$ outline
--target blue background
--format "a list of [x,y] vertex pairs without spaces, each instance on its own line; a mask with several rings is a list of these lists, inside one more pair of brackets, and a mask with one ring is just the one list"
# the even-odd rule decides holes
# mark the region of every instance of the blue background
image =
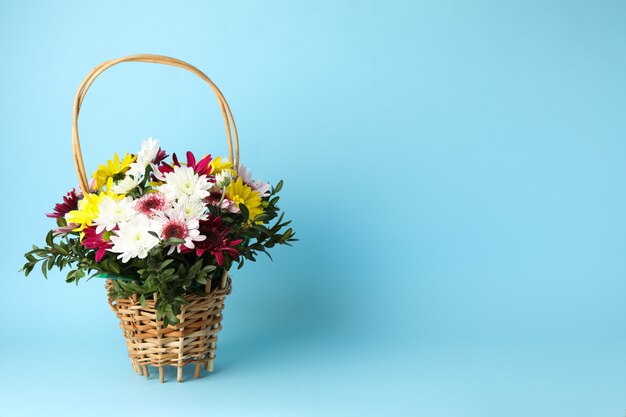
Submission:
[[[0,416],[169,415],[176,411],[228,416],[623,416],[626,411],[626,260],[626,47],[626,5],[617,1],[499,1],[159,2],[0,1],[0,139],[2,143],[1,340]],[[282,205],[302,240],[293,248],[277,248],[273,263],[265,258],[234,274],[234,291],[227,301],[215,372],[195,381],[188,369],[185,383],[147,381],[132,372],[117,321],[107,305],[102,280],[67,285],[58,272],[45,281],[36,271],[27,280],[17,272],[31,243],[40,243],[52,223],[43,216],[76,181],[71,154],[71,106],[76,87],[92,67],[105,60],[133,53],[158,53],[186,60],[210,75],[228,98],[240,131],[242,160],[258,177],[275,182],[285,178]],[[98,78],[87,96],[79,124],[88,172],[114,152],[135,151],[144,137],[155,136],[168,151],[226,154],[223,127],[213,95],[200,80],[180,69],[131,62],[114,67]]]

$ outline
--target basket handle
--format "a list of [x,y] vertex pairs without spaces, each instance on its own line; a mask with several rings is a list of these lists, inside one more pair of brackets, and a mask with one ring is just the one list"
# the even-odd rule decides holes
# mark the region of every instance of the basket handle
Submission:
[[[90,191],[81,150],[78,129],[78,118],[84,98],[88,90],[97,77],[104,71],[113,66],[123,62],[141,62],[167,65],[182,68],[195,74],[207,83],[213,91],[219,103],[223,118],[227,137],[229,156],[234,165],[235,169],[238,169],[239,163],[239,145],[237,129],[229,106],[223,94],[208,76],[195,67],[181,60],[161,55],[145,54],[138,54],[111,60],[102,63],[94,68],[84,79],[77,90],[74,101],[73,110],[72,142],[74,161],[81,190],[86,194]],[[233,156],[233,136],[234,138],[235,150]]]

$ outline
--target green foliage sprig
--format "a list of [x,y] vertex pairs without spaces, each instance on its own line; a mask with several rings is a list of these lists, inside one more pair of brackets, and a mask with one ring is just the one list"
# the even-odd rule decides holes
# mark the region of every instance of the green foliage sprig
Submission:
[[[25,254],[26,262],[21,270],[28,276],[39,263],[43,274],[47,278],[49,271],[56,267],[60,270],[69,269],[66,276],[66,283],[77,283],[85,277],[89,279],[97,275],[106,274],[120,279],[114,279],[109,294],[112,299],[125,298],[137,295],[144,306],[145,300],[153,294],[157,295],[157,318],[162,321],[164,326],[177,323],[182,306],[188,303],[184,296],[190,294],[204,295],[206,286],[213,289],[220,285],[223,272],[230,269],[233,263],[232,259],[226,258],[221,266],[216,264],[216,259],[208,253],[198,257],[194,252],[183,254],[175,252],[168,256],[165,249],[168,245],[182,243],[174,238],[162,241],[158,246],[154,247],[144,259],[134,258],[126,263],[121,262],[116,256],[108,255],[98,263],[95,258],[95,251],[82,245],[79,233],[57,234],[50,230],[45,237],[46,246],[41,247],[35,246]],[[207,207],[211,216],[222,216],[223,222],[231,228],[230,232],[232,239],[243,239],[236,248],[241,255],[238,262],[238,269],[244,265],[245,260],[254,261],[261,251],[271,258],[268,250],[278,244],[289,245],[296,240],[293,228],[285,228],[292,222],[284,220],[284,213],[278,214],[279,210],[277,193],[281,190],[283,183],[282,179],[271,191],[269,196],[262,201],[263,213],[251,221],[245,205],[240,205],[240,213],[223,212],[214,206]],[[68,226],[62,216],[58,221],[60,227]]]

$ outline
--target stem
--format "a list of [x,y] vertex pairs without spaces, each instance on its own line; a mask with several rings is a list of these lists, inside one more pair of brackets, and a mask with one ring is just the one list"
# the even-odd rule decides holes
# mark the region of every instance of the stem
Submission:
[[179,260],[184,263],[188,270],[190,268],[190,264],[189,263],[182,254],[179,253],[175,250],[170,256],[174,258]]
[[152,173],[152,168],[150,164],[149,164],[144,172],[144,177],[138,187],[137,187],[140,191],[140,196],[144,194],[141,191],[145,189],[148,182]]
[[226,190],[227,187],[223,187],[222,191],[222,195],[218,203],[218,210],[221,215],[222,204],[225,198]]

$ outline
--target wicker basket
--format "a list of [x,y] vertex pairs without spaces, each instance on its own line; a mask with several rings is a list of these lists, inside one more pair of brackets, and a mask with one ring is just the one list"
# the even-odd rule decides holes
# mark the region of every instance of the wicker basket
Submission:
[[[231,281],[227,271],[224,271],[220,284],[213,289],[208,284],[205,290],[205,296],[189,295],[185,297],[190,303],[183,308],[179,317],[180,323],[163,328],[162,322],[158,321],[155,308],[156,298],[146,299],[146,305],[142,306],[136,296],[130,298],[113,300],[109,297],[110,306],[118,317],[127,343],[128,351],[134,370],[149,378],[149,365],[159,368],[160,381],[164,383],[164,367],[169,365],[177,368],[177,380],[182,383],[183,367],[188,364],[195,364],[195,378],[199,377],[202,365],[211,373],[216,350],[217,334],[221,328],[222,311],[225,297],[231,290]],[[182,68],[195,74],[208,84],[217,98],[225,126],[229,156],[237,171],[239,164],[239,144],[236,126],[229,106],[220,90],[207,76],[195,67],[183,61],[174,58],[157,55],[142,54],[129,56],[107,61],[95,67],[85,78],[79,87],[74,100],[72,133],[73,155],[80,186],[85,195],[90,190],[84,165],[78,131],[78,118],[85,95],[95,79],[107,69],[122,62],[139,62],[161,64]],[[109,280],[106,285],[108,290],[112,284]]]
[[[119,319],[126,342],[133,369],[141,375],[150,376],[148,365],[159,368],[159,380],[164,383],[164,367],[170,365],[177,368],[177,380],[182,383],[183,367],[188,364],[195,364],[194,378],[199,378],[202,365],[212,373],[216,350],[217,334],[221,329],[222,312],[225,298],[231,291],[231,280],[225,271],[222,283],[218,288],[211,291],[208,286],[206,296],[189,295],[185,297],[190,304],[182,306],[178,324],[163,328],[162,322],[157,320],[156,303],[156,294],[142,306],[137,297],[112,300],[109,295],[109,304]],[[107,279],[107,291],[113,283]]]

